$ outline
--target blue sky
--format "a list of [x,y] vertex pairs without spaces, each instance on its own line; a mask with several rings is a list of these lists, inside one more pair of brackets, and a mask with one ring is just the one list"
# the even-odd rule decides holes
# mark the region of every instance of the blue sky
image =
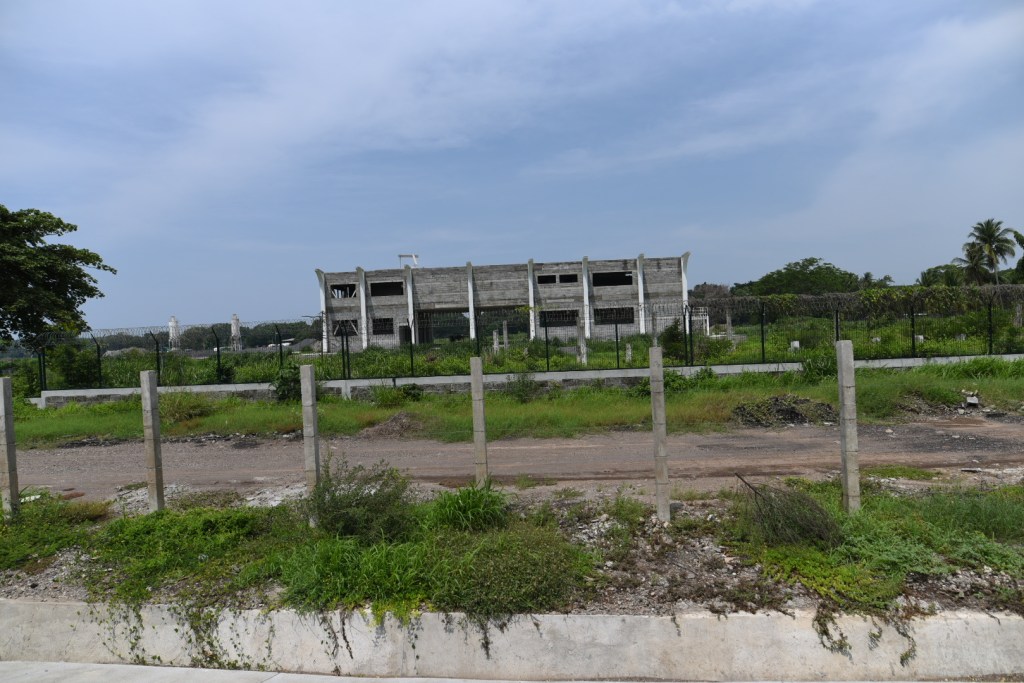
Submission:
[[348,2],[3,0],[0,7],[0,202],[11,209],[40,208],[80,226],[72,242],[100,253],[119,273],[99,277],[106,296],[85,305],[92,328],[164,324],[171,314],[184,323],[295,318],[319,311],[315,270],[397,267],[399,252],[417,252],[424,266],[478,264],[674,255],[691,250],[690,282],[739,283],[812,255],[852,271],[888,275],[910,284],[924,268],[954,259],[974,222],[993,217],[1024,230],[1024,3],[1014,0],[592,0],[569,2],[462,0]]

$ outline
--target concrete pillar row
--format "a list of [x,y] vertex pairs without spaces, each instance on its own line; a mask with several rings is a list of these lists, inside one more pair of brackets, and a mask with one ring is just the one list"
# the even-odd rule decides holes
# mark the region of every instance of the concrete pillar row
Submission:
[[589,258],[584,256],[581,263],[582,267],[582,280],[584,331],[585,338],[590,339],[591,335],[590,312],[590,288],[589,265]]
[[466,266],[467,272],[468,305],[469,315],[469,335],[471,340],[475,340],[477,336],[475,312],[475,299],[473,273],[473,266],[471,262],[467,262]]
[[415,322],[413,283],[413,270],[409,264],[404,265],[406,285],[408,316],[408,322],[410,330],[410,340],[413,344],[417,343],[417,330]]
[[536,336],[536,323],[535,300],[535,285],[534,262],[531,258],[527,263],[528,283],[528,297],[529,319],[529,340],[534,340]]
[[322,269],[316,269],[316,273],[318,281],[320,293],[320,304],[322,327],[322,349],[325,354],[330,352],[331,321],[329,316],[328,297],[325,274]]
[[362,344],[362,349],[365,350],[368,346],[368,334],[367,325],[368,321],[367,302],[367,286],[365,272],[362,267],[357,267],[358,285],[360,304],[360,336]]
[[639,330],[640,334],[646,334],[645,296],[644,287],[644,262],[645,256],[641,253],[637,258],[637,278],[638,300]]

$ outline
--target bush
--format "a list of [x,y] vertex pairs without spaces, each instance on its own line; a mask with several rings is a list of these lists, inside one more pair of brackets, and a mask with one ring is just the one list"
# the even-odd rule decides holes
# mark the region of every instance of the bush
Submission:
[[505,498],[501,493],[491,490],[489,485],[481,488],[471,487],[464,487],[455,492],[442,492],[433,502],[427,515],[426,524],[429,528],[436,529],[448,528],[463,531],[480,531],[505,526],[507,519],[507,506]]
[[522,403],[528,403],[537,397],[543,390],[543,384],[535,380],[533,373],[529,372],[519,372],[508,375],[504,390],[507,395]]
[[160,410],[161,418],[169,422],[180,423],[211,415],[214,411],[215,405],[207,396],[188,391],[183,392],[165,393],[160,398]]
[[329,461],[324,468],[320,481],[302,504],[303,512],[322,530],[340,536],[356,537],[369,544],[383,540],[397,540],[407,537],[414,528],[414,502],[408,478],[382,461],[368,469],[361,465],[350,468],[345,460],[335,467]]
[[663,350],[664,357],[678,360],[685,361],[687,356],[686,337],[683,331],[680,319],[677,318],[657,336],[659,345]]
[[299,367],[293,364],[288,364],[279,370],[277,375],[272,384],[277,400],[281,402],[296,402],[301,401],[302,396],[301,389],[301,380]]

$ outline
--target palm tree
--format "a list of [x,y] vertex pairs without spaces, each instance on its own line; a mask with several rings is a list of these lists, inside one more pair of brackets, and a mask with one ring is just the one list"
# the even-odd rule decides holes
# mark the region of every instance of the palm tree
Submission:
[[963,245],[964,258],[956,258],[951,262],[962,269],[964,281],[968,284],[984,284],[990,279],[990,273],[986,266],[987,265],[984,251],[978,243],[973,242],[969,242]]
[[969,235],[969,242],[964,245],[964,252],[969,260],[968,248],[980,250],[983,261],[995,278],[995,283],[999,285],[999,269],[1000,263],[1015,255],[1015,231],[1010,228],[1004,228],[1001,221],[993,219],[988,219],[974,225]]

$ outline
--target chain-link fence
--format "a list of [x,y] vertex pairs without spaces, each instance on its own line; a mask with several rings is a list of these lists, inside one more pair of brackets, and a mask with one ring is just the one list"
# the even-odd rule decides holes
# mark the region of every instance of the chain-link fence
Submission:
[[486,373],[514,374],[569,370],[647,368],[649,347],[657,341],[663,348],[667,365],[746,364],[800,362],[815,354],[832,353],[835,339],[852,339],[857,359],[959,356],[1024,352],[1024,286],[976,288],[897,288],[829,296],[734,297],[691,301],[691,305],[662,305],[551,311],[520,309],[477,310],[473,317],[462,311],[419,311],[415,320],[415,336],[377,332],[370,337],[359,336],[355,327],[337,323],[325,341],[320,317],[289,321],[187,325],[93,331],[77,337],[54,333],[0,347],[0,374],[11,376],[21,395],[36,395],[46,389],[137,387],[140,370],[157,370],[162,385],[189,385],[273,382],[287,365],[313,363],[319,380],[468,375],[470,356],[482,356]]

